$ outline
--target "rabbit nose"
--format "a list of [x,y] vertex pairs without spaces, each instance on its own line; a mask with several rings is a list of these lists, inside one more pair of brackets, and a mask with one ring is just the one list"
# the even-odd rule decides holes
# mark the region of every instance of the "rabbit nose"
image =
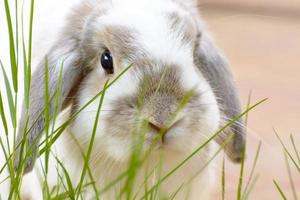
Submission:
[[155,98],[151,97],[151,101],[147,102],[147,103],[144,108],[145,110],[145,114],[146,114],[149,127],[150,128],[156,132],[164,134],[166,132],[173,126],[173,122],[175,119],[175,113],[177,105],[177,103],[175,99],[171,96],[169,95],[162,94],[155,96]]
[[156,121],[154,117],[150,117],[148,123],[149,127],[153,129],[158,132],[160,132],[164,129],[164,125],[160,122],[157,121],[157,119]]
[[161,142],[164,142],[166,133],[168,132],[168,129],[163,127],[165,126],[164,125],[158,122],[152,118],[153,119],[149,119],[148,123],[150,130],[151,128],[154,132],[152,133],[157,136],[159,136]]
[[149,128],[153,129],[157,133],[162,134],[163,137],[167,134],[170,129],[174,127],[183,119],[179,118],[175,119],[177,120],[173,119],[171,123],[164,124],[160,122],[153,117],[150,117],[148,120],[148,122]]

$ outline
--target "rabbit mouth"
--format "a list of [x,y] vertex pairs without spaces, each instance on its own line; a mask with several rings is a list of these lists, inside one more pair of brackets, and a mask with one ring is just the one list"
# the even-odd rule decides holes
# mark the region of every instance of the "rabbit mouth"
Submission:
[[173,130],[177,127],[179,127],[183,120],[184,119],[179,119],[177,120],[173,120],[173,122],[169,123],[170,125],[163,126],[159,126],[150,121],[149,122],[149,129],[152,129],[154,132],[154,134],[157,134],[160,139],[162,144],[166,143],[167,138],[166,136],[170,134],[172,134],[172,130]]
[[184,120],[182,119],[180,119],[175,121],[169,126],[166,127],[168,128],[161,128],[156,125],[155,125],[150,122],[149,123],[149,131],[147,134],[146,139],[146,143],[155,150],[161,150],[167,148],[169,147],[167,146],[172,146],[172,140],[180,139],[178,138],[176,138],[176,129],[178,129],[180,127]]

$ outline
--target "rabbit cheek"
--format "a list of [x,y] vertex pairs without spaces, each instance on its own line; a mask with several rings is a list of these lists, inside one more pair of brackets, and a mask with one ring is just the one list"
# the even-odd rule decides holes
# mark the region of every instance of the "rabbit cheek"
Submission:
[[187,153],[191,153],[198,147],[202,144],[217,130],[219,126],[220,116],[218,108],[216,103],[211,103],[211,99],[214,99],[213,96],[209,97],[205,96],[205,94],[201,94],[203,95],[195,96],[182,110],[183,115],[184,117],[177,126],[172,129],[169,134],[166,134],[165,145],[170,149]]

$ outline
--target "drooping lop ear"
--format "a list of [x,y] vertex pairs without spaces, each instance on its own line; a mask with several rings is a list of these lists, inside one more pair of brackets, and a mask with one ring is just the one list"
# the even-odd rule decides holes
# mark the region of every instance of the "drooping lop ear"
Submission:
[[[24,161],[24,156],[28,151],[30,149],[29,155],[25,160],[25,173],[30,172],[34,165],[38,152],[38,148],[40,140],[43,134],[43,130],[45,125],[45,112],[43,112],[45,108],[45,81],[46,69],[45,65],[47,62],[48,76],[48,97],[53,100],[47,102],[49,110],[48,114],[50,119],[54,117],[54,110],[58,108],[57,114],[72,102],[80,85],[87,71],[86,67],[84,67],[84,58],[82,47],[84,33],[87,20],[96,5],[92,4],[93,0],[87,0],[76,5],[69,14],[65,25],[60,33],[60,37],[45,56],[32,76],[30,90],[28,116],[28,120],[26,120],[26,110],[24,105],[19,123],[17,143],[17,148],[15,156],[15,169],[18,169],[20,165],[20,160]],[[26,140],[26,146],[27,152],[22,152],[21,154],[22,147],[21,143],[24,143]],[[55,100],[54,95],[58,95],[60,99],[58,106]],[[56,93],[59,84],[60,86],[60,94],[56,94]],[[27,132],[24,131],[25,125],[27,128]]]
[[[223,126],[241,113],[241,107],[238,94],[232,74],[229,67],[228,63],[224,57],[219,49],[215,46],[214,42],[210,36],[207,32],[203,32],[199,37],[197,46],[196,47],[194,55],[195,59],[195,63],[212,88],[217,100],[221,113],[223,120]],[[219,144],[223,144],[226,140],[229,137],[233,134],[231,141],[226,145],[225,150],[226,153],[231,160],[235,162],[239,162],[241,160],[243,147],[245,145],[246,137],[245,129],[243,127],[243,123],[241,118],[232,125],[225,130],[218,136],[217,135],[216,140]]]
[[[24,130],[26,125],[26,112],[25,105],[23,105],[21,116],[19,123],[19,128],[17,140],[17,151],[15,157],[15,170],[20,166],[20,160],[23,160],[26,153],[30,153],[25,162],[25,173],[30,172],[32,169],[38,153],[38,147],[40,139],[42,135],[45,124],[45,91],[46,83],[45,79],[46,73],[48,73],[48,81],[49,100],[48,100],[49,116],[50,120],[53,116],[55,107],[60,111],[67,106],[70,102],[83,77],[83,71],[80,65],[80,57],[76,42],[69,38],[65,38],[58,41],[50,51],[45,58],[37,68],[32,77],[30,89],[29,103],[28,116],[27,131]],[[58,87],[60,87],[60,93],[59,95],[60,101],[59,105],[57,105],[55,93]],[[26,141],[26,152],[21,152],[23,141]],[[47,68],[49,72],[46,72]],[[20,158],[21,154],[23,158]]]

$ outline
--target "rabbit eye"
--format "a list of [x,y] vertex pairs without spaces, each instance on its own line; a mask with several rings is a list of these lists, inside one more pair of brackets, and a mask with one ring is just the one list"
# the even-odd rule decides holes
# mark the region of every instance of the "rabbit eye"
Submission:
[[114,71],[113,66],[113,59],[111,54],[109,50],[105,50],[101,56],[101,64],[104,70],[109,74],[113,74]]

